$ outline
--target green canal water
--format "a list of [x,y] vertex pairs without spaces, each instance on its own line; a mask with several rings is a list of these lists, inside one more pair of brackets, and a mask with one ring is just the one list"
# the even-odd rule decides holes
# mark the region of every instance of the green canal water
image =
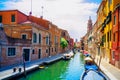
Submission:
[[84,62],[83,57],[80,53],[76,53],[72,59],[70,60],[64,61],[66,60],[61,60],[54,63],[50,65],[46,65],[44,69],[40,69],[33,72],[29,74],[28,73],[26,78],[24,78],[24,77],[17,80],[80,80],[80,77],[84,70]]

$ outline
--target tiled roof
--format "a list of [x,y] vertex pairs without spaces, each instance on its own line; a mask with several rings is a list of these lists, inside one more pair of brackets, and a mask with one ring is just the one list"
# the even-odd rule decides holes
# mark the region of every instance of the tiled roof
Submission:
[[49,27],[49,21],[45,20],[46,19],[38,18],[33,16],[29,16],[28,20],[30,20],[30,21],[35,23],[48,29]]

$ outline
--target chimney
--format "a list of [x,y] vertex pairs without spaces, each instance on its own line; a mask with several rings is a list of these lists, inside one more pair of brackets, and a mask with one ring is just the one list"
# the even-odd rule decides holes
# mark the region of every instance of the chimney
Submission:
[[33,15],[32,14],[32,12],[29,12],[29,16]]

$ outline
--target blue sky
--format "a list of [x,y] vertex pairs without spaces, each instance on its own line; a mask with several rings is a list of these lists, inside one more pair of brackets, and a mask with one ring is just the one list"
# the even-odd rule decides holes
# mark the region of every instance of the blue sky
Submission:
[[92,3],[99,3],[103,0],[84,0],[85,2]]
[[[32,15],[39,17],[42,15],[44,16],[42,17],[50,21],[59,27],[64,29],[68,30],[69,33],[72,38],[80,40],[79,39],[86,34],[87,30],[87,22],[89,18],[90,15],[93,21],[93,25],[95,23],[96,19],[96,12],[98,8],[101,1],[102,0],[4,0],[0,0],[0,10],[18,9],[19,10],[27,15],[29,15],[29,13],[32,9]],[[32,1],[32,7],[31,5],[31,1]],[[41,8],[42,6],[44,7],[43,9]]]

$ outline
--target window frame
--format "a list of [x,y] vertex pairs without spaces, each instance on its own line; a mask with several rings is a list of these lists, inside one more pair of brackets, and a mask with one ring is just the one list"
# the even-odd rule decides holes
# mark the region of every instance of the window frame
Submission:
[[35,33],[33,33],[33,43],[37,43],[37,34]]
[[15,14],[11,14],[11,22],[15,22],[16,20]]
[[39,44],[43,43],[42,42],[42,36],[40,32],[39,34]]
[[116,25],[116,15],[114,15],[113,21],[114,19],[113,24],[114,25]]
[[0,15],[0,23],[2,23],[2,15]]
[[[8,57],[15,57],[16,56],[16,47],[9,47],[7,48],[7,55]],[[10,53],[10,54],[8,52],[11,52],[9,51],[9,48],[11,49],[14,48],[15,50],[14,53]],[[11,55],[11,54],[13,54]]]
[[28,38],[27,34],[22,34],[21,35],[21,39],[25,39],[22,37],[25,35],[26,36],[25,40],[26,39]]

